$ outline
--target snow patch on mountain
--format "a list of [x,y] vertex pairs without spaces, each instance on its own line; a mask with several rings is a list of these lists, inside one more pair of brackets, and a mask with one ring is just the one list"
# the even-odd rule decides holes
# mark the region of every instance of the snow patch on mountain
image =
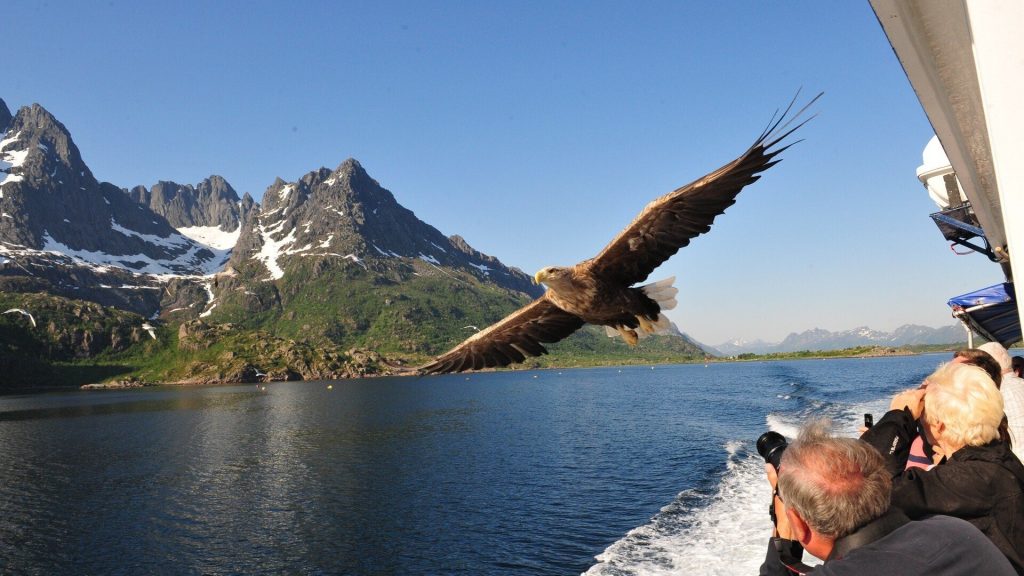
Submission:
[[286,222],[283,220],[270,228],[265,228],[262,223],[257,227],[262,240],[262,246],[260,251],[255,254],[254,258],[262,262],[270,272],[270,278],[267,280],[276,280],[284,277],[284,271],[278,263],[278,260],[282,253],[284,248],[294,243],[296,239],[295,230],[293,229],[283,238],[279,240],[274,240],[273,235],[280,232]]
[[21,132],[17,132],[13,137],[6,138],[6,133],[0,135],[0,169],[0,198],[3,198],[2,187],[7,184],[24,180],[23,176],[10,173],[10,170],[20,167],[25,161],[29,153],[29,149],[21,150],[7,150],[20,139]]
[[149,234],[144,234],[127,228],[121,225],[111,217],[110,222],[111,231],[112,230],[128,237],[135,237],[148,243],[173,250],[180,249],[194,244],[186,237],[179,235],[176,237],[165,237]]
[[6,171],[12,168],[20,167],[25,161],[29,153],[29,149],[19,150],[15,149],[7,150],[13,144],[17,142],[21,134],[20,132],[11,137],[0,140],[0,170]]
[[236,244],[241,232],[241,226],[239,226],[233,231],[227,232],[216,226],[195,226],[189,227],[177,228],[178,232],[196,242],[217,250],[227,251],[232,249]]

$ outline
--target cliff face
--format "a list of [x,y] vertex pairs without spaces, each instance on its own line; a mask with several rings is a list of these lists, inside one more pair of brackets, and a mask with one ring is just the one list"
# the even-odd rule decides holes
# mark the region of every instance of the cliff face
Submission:
[[194,186],[190,184],[183,185],[168,181],[160,181],[149,189],[142,186],[137,186],[126,192],[130,198],[161,216],[172,226],[177,229],[197,227],[213,227],[228,233],[236,231],[254,203],[249,196],[244,202],[239,198],[237,193],[222,176],[213,175]]

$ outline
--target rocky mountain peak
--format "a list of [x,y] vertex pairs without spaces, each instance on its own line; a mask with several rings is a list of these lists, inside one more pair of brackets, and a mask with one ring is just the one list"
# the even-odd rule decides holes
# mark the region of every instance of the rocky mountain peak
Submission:
[[339,164],[331,174],[336,176],[340,181],[347,182],[363,180],[372,180],[361,164],[355,159],[350,157]]
[[194,187],[190,184],[182,185],[172,181],[158,181],[149,191],[143,186],[137,186],[126,192],[130,198],[164,217],[174,228],[215,227],[225,231],[233,231],[238,229],[244,216],[242,207],[237,193],[223,177],[213,174]]
[[258,260],[274,279],[282,278],[294,258],[337,257],[346,259],[350,265],[365,265],[369,261],[377,261],[386,266],[400,262],[415,262],[433,269],[443,266],[461,269],[473,275],[512,289],[533,294],[537,291],[525,274],[473,249],[460,237],[455,243],[397,202],[393,194],[373,179],[356,159],[348,158],[333,171],[323,168],[308,173],[295,182],[287,183],[279,179],[264,192],[262,205],[242,233],[232,259],[232,268],[243,269],[247,260]]
[[[22,107],[8,122],[0,143],[0,169],[8,174],[32,179],[46,178],[64,182],[77,188],[95,187],[98,183],[85,164],[66,127],[38,103],[28,107]],[[9,186],[16,178],[7,177],[4,186]]]
[[7,106],[3,99],[0,99],[0,134],[4,133],[9,125],[13,118],[10,111]]
[[367,175],[361,164],[355,158],[349,157],[342,162],[335,170],[335,172],[339,172],[350,173],[358,171],[364,175]]

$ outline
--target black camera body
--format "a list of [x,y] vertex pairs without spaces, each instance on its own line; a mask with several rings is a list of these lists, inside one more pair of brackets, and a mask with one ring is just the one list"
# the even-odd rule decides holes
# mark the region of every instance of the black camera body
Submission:
[[769,431],[760,436],[757,440],[756,447],[759,454],[766,462],[772,464],[776,471],[779,469],[781,458],[785,449],[788,445],[786,438],[777,432]]

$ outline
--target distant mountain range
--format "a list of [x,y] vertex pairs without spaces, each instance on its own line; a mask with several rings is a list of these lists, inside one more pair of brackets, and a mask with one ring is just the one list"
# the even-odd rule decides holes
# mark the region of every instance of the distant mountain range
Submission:
[[715,346],[704,346],[712,353],[723,356],[734,356],[745,353],[761,354],[804,351],[828,351],[860,346],[898,346],[960,343],[966,341],[966,334],[962,326],[957,324],[938,328],[915,325],[904,325],[891,332],[883,332],[864,327],[860,327],[845,331],[833,332],[817,328],[798,333],[791,333],[780,343],[770,343],[759,340],[752,341],[734,340],[722,343]]
[[[418,360],[442,351],[542,293],[527,274],[471,247],[459,235],[447,236],[415,216],[350,157],[334,169],[318,168],[291,182],[278,179],[267,188],[259,204],[247,193],[241,198],[225,179],[214,174],[195,185],[165,181],[128,188],[96,180],[65,127],[39,104],[20,108],[14,116],[0,99],[0,306],[24,308],[33,313],[34,331],[18,316],[0,315],[0,370],[18,368],[17,354],[41,354],[56,362],[115,354],[128,365],[152,363],[151,376],[202,381],[251,381],[256,373],[278,378],[328,378],[385,370],[374,353]],[[690,339],[650,340],[680,358],[704,354]],[[610,350],[623,345],[586,333],[562,349]]]

